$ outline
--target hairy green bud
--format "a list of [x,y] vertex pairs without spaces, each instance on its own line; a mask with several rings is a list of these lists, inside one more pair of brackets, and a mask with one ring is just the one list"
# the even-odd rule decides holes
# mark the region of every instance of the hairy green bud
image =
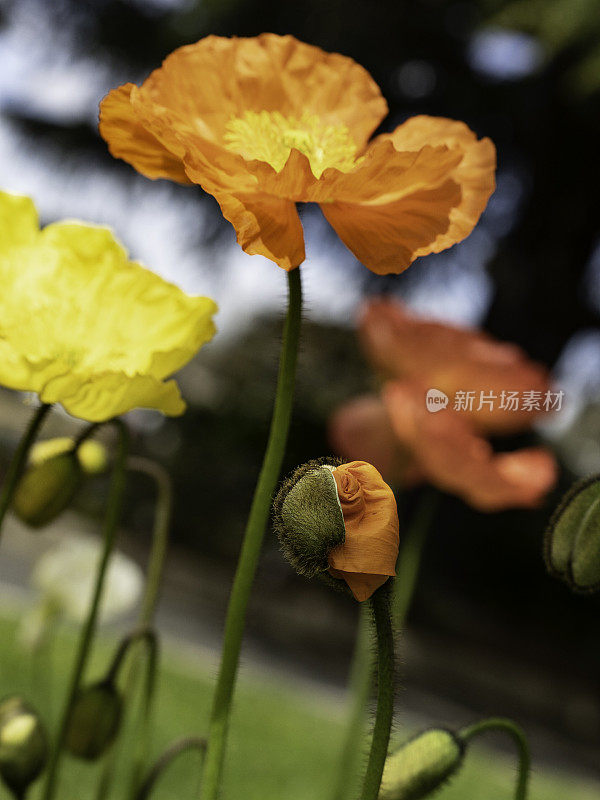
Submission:
[[88,760],[94,760],[102,756],[108,749],[117,735],[120,728],[123,709],[123,701],[118,689],[111,681],[103,681],[81,689],[76,701],[68,725],[66,740],[66,748],[74,756]]
[[598,591],[600,587],[600,476],[593,476],[575,484],[565,496],[551,518],[545,537],[545,560],[550,573],[568,583],[573,590],[586,593]]
[[39,776],[45,767],[48,756],[48,743],[45,729],[37,713],[28,703],[18,696],[13,696],[0,702],[0,776],[8,788],[18,797],[23,796],[28,788]]
[[328,571],[328,554],[345,541],[345,525],[336,484],[330,468],[342,462],[336,459],[322,459],[310,462],[298,468],[283,484],[276,497],[274,504],[274,525],[285,556],[298,573],[310,578]]
[[28,468],[19,482],[14,496],[12,506],[15,513],[21,520],[31,527],[37,528],[49,524],[68,507],[81,483],[82,473],[80,464],[75,453],[70,452],[61,454]]
[[379,800],[420,800],[441,787],[461,766],[464,755],[464,746],[452,732],[444,729],[430,729],[410,740],[387,758],[385,766]]

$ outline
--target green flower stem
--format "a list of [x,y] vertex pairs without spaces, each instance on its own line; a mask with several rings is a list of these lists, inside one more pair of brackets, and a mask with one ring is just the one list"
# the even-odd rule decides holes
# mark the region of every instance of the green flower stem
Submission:
[[379,794],[384,767],[388,752],[394,708],[394,666],[395,662],[394,641],[390,612],[389,593],[385,585],[373,594],[371,601],[377,638],[377,662],[378,694],[376,715],[368,763],[363,785],[361,800],[377,800]]
[[284,331],[276,396],[268,443],[252,504],[228,606],[220,669],[212,707],[202,787],[202,799],[215,800],[219,794],[232,698],[236,680],[247,609],[275,487],[279,478],[290,424],[301,321],[301,308],[302,300],[300,270],[295,269],[288,273],[289,298],[287,316]]
[[392,608],[392,618],[395,630],[400,631],[404,628],[414,595],[421,563],[425,542],[437,510],[440,495],[433,489],[426,489],[421,498],[412,518],[407,532],[401,544],[398,559],[391,604]]
[[360,613],[357,636],[351,665],[349,686],[352,702],[336,778],[331,800],[349,800],[357,775],[357,766],[362,759],[368,705],[373,681],[374,663],[371,644],[370,616],[368,605],[364,602],[360,606]]
[[125,424],[119,420],[113,420],[119,431],[119,444],[111,481],[104,527],[104,548],[97,575],[94,593],[87,619],[81,634],[78,650],[71,676],[64,710],[57,737],[51,752],[43,795],[43,800],[52,800],[55,795],[60,764],[69,723],[90,652],[93,639],[95,633],[105,577],[116,539],[118,523],[121,515],[125,485],[127,455],[129,447],[129,435]]
[[519,756],[519,763],[517,783],[515,794],[515,800],[527,800],[529,777],[531,769],[531,759],[530,750],[527,738],[522,728],[508,718],[490,718],[463,729],[458,735],[466,745],[475,737],[485,732],[505,732],[512,738],[516,745]]
[[[141,456],[130,456],[127,461],[127,470],[147,476],[154,482],[157,494],[156,499],[151,549],[146,574],[145,587],[140,615],[138,622],[140,628],[146,628],[153,625],[159,597],[168,545],[173,503],[172,481],[168,473],[159,463]],[[131,784],[133,792],[137,786],[140,772],[140,765],[149,747],[152,695],[146,694],[143,702],[141,726],[142,734],[138,736],[139,752],[132,770]],[[96,793],[96,800],[104,800],[108,797],[116,771],[116,767],[124,741],[121,735],[118,742],[114,744],[104,761],[104,765]],[[137,677],[137,663],[132,663],[126,677],[124,694],[126,704],[131,697]]]
[[[363,614],[361,616],[351,669],[350,690],[352,705],[333,792],[331,800],[346,800],[352,792],[355,778],[356,766],[362,757],[364,740],[363,736],[374,671],[370,634]],[[393,626],[396,631],[401,631],[404,627],[414,594],[425,541],[436,511],[438,495],[434,490],[428,490],[424,494],[416,510],[401,545],[397,562],[397,576],[394,582],[391,604]]]
[[207,744],[205,739],[194,737],[189,737],[178,741],[171,745],[160,757],[151,769],[144,781],[135,795],[134,800],[147,800],[150,796],[153,789],[157,781],[174,760],[183,753],[193,750],[197,750],[204,756]]
[[36,438],[42,424],[51,407],[49,404],[42,404],[36,410],[21,440],[8,468],[0,496],[0,531],[7,512],[10,507],[14,493],[27,462],[29,452]]
[[148,626],[153,624],[159,597],[168,545],[173,503],[173,494],[171,478],[166,470],[158,463],[143,457],[136,456],[130,458],[127,463],[128,469],[145,475],[155,482],[157,492],[151,550],[148,564],[145,588],[139,622],[140,626]]

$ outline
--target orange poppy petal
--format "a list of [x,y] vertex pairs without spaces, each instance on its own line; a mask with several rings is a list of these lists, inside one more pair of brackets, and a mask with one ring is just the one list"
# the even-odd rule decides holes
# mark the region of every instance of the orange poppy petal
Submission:
[[238,242],[245,252],[251,255],[259,254],[266,257],[288,271],[300,265],[305,260],[305,252],[302,226],[295,205],[291,202],[266,195],[238,195],[219,193],[215,195],[224,216],[233,226],[236,232]]
[[411,446],[416,460],[429,482],[443,490],[459,496],[473,507],[488,512],[521,507],[528,508],[537,506],[555,483],[557,475],[557,464],[552,454],[540,448],[525,449],[510,453],[495,454],[490,444],[477,434],[471,422],[456,412],[447,409],[433,414],[425,410],[424,395],[415,385],[404,382],[392,382],[385,385],[383,396],[396,437]]
[[[506,399],[511,392],[520,395],[528,391],[538,392],[540,397],[550,388],[549,373],[544,367],[529,360],[519,346],[494,340],[482,331],[456,327],[422,318],[409,312],[400,302],[379,299],[367,302],[362,312],[359,327],[361,342],[370,361],[388,377],[417,379],[427,388],[437,388],[449,396],[451,406],[457,391],[472,392],[474,399],[472,410],[459,412],[470,417],[479,430],[494,433],[506,433],[527,429],[535,419],[537,413],[508,405]],[[484,397],[493,397],[492,405],[480,402],[481,392]],[[502,400],[503,392],[505,400],[503,408]]]
[[450,210],[460,202],[461,190],[451,176],[462,155],[445,147],[424,147],[417,153],[399,153],[390,142],[379,140],[370,147],[363,161],[352,172],[344,173],[334,170],[326,170],[318,184],[319,196],[308,197],[320,202],[323,213],[345,244],[364,265],[378,274],[399,273],[408,267],[417,256],[419,249],[434,241],[438,234],[448,229]]
[[450,209],[460,200],[460,190],[455,182],[448,180],[439,187],[429,190],[419,190],[408,196],[385,205],[362,205],[346,202],[336,202],[321,205],[322,212],[346,246],[362,264],[377,274],[401,273],[410,266],[426,243],[434,241],[438,234],[448,229]]
[[421,256],[434,252],[439,252],[461,241],[471,233],[495,188],[496,152],[494,144],[489,138],[478,139],[465,123],[448,119],[422,115],[410,118],[393,132],[379,137],[384,140],[391,140],[396,148],[401,151],[417,151],[425,144],[436,146],[443,145],[462,153],[463,157],[453,173],[453,177],[462,189],[461,202],[450,212],[450,224],[447,230],[436,237],[435,241],[422,247],[416,255]]
[[[329,554],[329,567],[342,574],[358,600],[364,600],[390,576],[395,575],[395,566],[398,553],[399,525],[396,503],[393,492],[373,466],[363,461],[355,461],[335,468],[333,474],[336,483],[346,531],[345,542]],[[357,578],[354,587],[348,578],[348,574]],[[370,588],[369,594],[364,594]]]
[[110,92],[101,102],[99,129],[101,135],[108,144],[109,150],[114,157],[123,159],[142,174],[151,179],[165,178],[186,184],[192,182],[186,175],[180,159],[172,153],[151,133],[141,124],[130,102],[131,92],[135,84],[128,83]]
[[409,426],[415,457],[427,479],[435,486],[458,496],[480,511],[498,511],[509,508],[532,508],[538,505],[556,481],[556,462],[551,453],[539,448],[520,450],[513,453],[494,453],[490,444],[477,433],[469,420],[448,409],[432,414],[428,413],[408,384],[386,384],[384,395],[392,424],[399,437],[406,437]]
[[146,100],[177,112],[182,118],[194,120],[194,126],[188,126],[190,133],[193,128],[204,138],[221,142],[228,119],[248,111],[277,111],[286,116],[300,116],[305,112],[317,114],[325,123],[346,124],[359,148],[364,145],[369,136],[387,114],[387,105],[377,85],[366,70],[350,58],[301,42],[293,37],[267,33],[256,37],[246,38],[209,36],[196,43],[179,48],[166,58],[162,66],[145,81],[142,90]]
[[420,476],[409,449],[398,439],[394,438],[394,432],[383,401],[379,397],[372,395],[353,399],[336,410],[329,420],[329,438],[334,452],[344,458],[354,460],[360,459],[373,464],[386,479],[405,486],[417,483]]
[[365,573],[349,572],[330,567],[329,572],[332,576],[340,580],[344,580],[352,592],[356,600],[363,602],[370,598],[374,592],[384,584],[391,577],[387,575],[377,575]]

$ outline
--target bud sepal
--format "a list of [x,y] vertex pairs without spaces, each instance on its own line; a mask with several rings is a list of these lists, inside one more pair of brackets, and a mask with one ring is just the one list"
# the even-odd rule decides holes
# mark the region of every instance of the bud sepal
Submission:
[[564,497],[552,516],[545,534],[544,547],[545,561],[550,574],[566,582],[573,591],[580,593],[592,593],[600,590],[600,475],[594,475],[574,484]]
[[443,728],[434,728],[426,731],[412,738],[387,758],[382,780],[379,800],[421,800],[444,785],[460,768],[464,760],[465,746],[455,733]]

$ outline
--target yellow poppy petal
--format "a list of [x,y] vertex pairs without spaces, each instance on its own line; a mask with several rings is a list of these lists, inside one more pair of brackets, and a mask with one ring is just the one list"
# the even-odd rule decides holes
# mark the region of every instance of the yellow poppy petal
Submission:
[[142,125],[136,116],[130,100],[133,84],[129,83],[111,91],[100,104],[99,132],[108,144],[109,150],[114,157],[123,159],[142,174],[151,179],[167,178],[186,185],[191,182],[185,173],[181,160],[174,155]]
[[50,381],[40,395],[41,402],[52,403],[59,402],[72,415],[91,422],[104,422],[138,407],[158,410],[169,416],[179,416],[185,411],[185,404],[175,381],[162,382],[149,375],[128,376],[122,373],[107,373],[83,377],[72,373]]
[[183,413],[184,405],[175,382],[161,381],[184,365],[215,332],[213,317],[218,307],[210,298],[189,296],[140,265],[129,261],[127,252],[108,228],[73,222],[51,224],[25,244],[0,248],[0,363],[0,383],[14,389],[37,392],[44,402],[61,403],[70,413],[92,421],[102,421],[140,405],[172,415]]
[[24,245],[33,241],[39,229],[39,220],[35,206],[30,198],[0,191],[0,254],[10,247]]

